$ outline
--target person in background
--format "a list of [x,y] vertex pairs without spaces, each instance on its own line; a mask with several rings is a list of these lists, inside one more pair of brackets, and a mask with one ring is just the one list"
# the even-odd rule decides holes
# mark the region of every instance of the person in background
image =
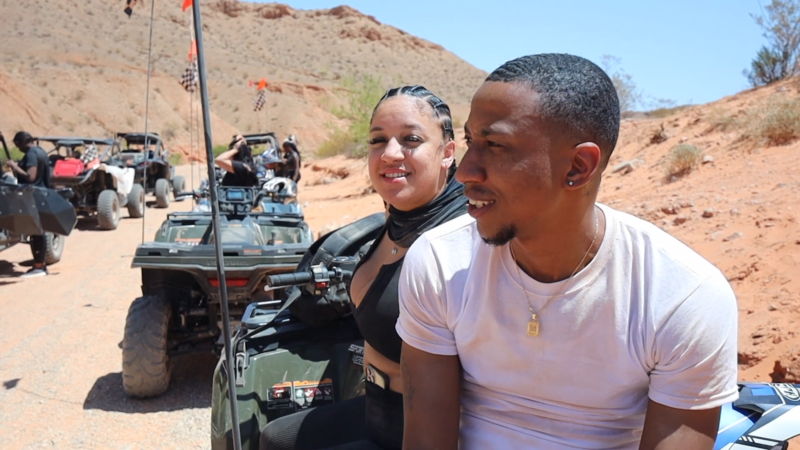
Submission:
[[[50,170],[46,152],[36,144],[32,136],[24,131],[20,131],[13,137],[13,143],[25,155],[19,163],[9,160],[8,165],[12,170],[19,183],[49,189],[50,185]],[[30,236],[30,244],[34,262],[33,267],[20,277],[24,278],[42,277],[49,274],[45,263],[46,251],[46,238],[42,235]]]
[[282,144],[283,151],[281,168],[279,177],[280,176],[291,179],[297,183],[301,177],[301,159],[294,135],[290,135]]
[[245,138],[241,135],[237,135],[235,142],[231,145],[229,150],[221,154],[215,159],[215,163],[226,172],[221,181],[221,186],[252,187],[258,186],[259,182],[254,161],[252,155],[252,150],[247,144]]

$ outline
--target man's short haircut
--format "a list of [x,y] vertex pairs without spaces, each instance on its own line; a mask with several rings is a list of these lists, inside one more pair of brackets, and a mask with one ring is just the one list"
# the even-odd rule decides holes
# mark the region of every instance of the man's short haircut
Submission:
[[517,82],[525,84],[540,95],[539,109],[538,113],[565,133],[572,135],[584,142],[593,142],[599,146],[606,162],[615,148],[618,137],[620,124],[620,108],[616,89],[607,74],[598,66],[586,59],[577,56],[565,54],[539,54],[521,57],[507,62],[498,68],[487,77],[485,81],[500,82]]
[[24,146],[34,141],[33,137],[28,133],[24,131],[21,131],[16,133],[12,140],[15,146],[21,149]]

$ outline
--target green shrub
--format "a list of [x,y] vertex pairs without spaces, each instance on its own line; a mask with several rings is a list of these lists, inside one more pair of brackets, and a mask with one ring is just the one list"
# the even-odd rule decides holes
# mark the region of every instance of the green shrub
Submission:
[[671,149],[667,157],[666,168],[668,177],[679,177],[687,175],[702,163],[703,155],[702,150],[695,146],[690,144],[679,144]]
[[659,108],[646,112],[647,117],[660,118],[664,118],[686,109],[692,105],[681,105],[679,106]]
[[362,157],[367,155],[369,134],[369,127],[372,111],[384,93],[381,78],[370,75],[359,77],[352,75],[343,79],[341,84],[345,91],[342,99],[344,105],[332,109],[332,113],[339,118],[349,122],[347,130],[334,129],[329,139],[318,148],[317,152],[318,156],[329,156],[344,154],[350,157]]
[[[219,156],[221,154],[228,150],[228,145],[220,144],[222,145],[215,145],[213,148],[213,154],[215,158]],[[205,151],[204,148],[203,151]]]
[[748,135],[763,144],[771,146],[786,145],[800,138],[800,100],[796,99],[774,98],[769,100],[750,115]]
[[183,155],[180,153],[171,153],[169,156],[169,161],[170,165],[175,166],[182,165],[184,161],[183,160]]

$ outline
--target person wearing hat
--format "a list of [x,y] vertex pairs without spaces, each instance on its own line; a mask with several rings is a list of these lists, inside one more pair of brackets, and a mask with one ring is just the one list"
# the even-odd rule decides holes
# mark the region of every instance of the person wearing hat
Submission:
[[260,165],[264,171],[264,178],[270,179],[276,176],[276,172],[279,170],[279,166],[283,161],[281,157],[279,156],[277,148],[269,148],[263,152],[260,158]]
[[[9,159],[8,164],[20,184],[25,184],[45,188],[50,188],[50,170],[46,152],[35,143],[33,138],[28,132],[20,131],[13,137],[13,144],[26,155],[18,163]],[[30,242],[34,263],[33,267],[20,277],[26,278],[46,276],[48,272],[45,265],[46,247],[46,238],[42,235],[37,236],[30,236]]]

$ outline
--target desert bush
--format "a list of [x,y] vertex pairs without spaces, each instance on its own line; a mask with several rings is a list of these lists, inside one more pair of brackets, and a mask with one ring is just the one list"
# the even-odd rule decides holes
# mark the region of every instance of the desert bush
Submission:
[[351,75],[343,79],[341,84],[345,92],[342,97],[343,106],[333,108],[332,113],[339,118],[347,120],[349,124],[347,130],[334,129],[330,138],[321,145],[317,152],[318,156],[331,156],[339,154],[344,154],[351,157],[364,157],[368,152],[369,126],[373,109],[384,93],[381,78],[368,75],[361,77]]
[[177,166],[183,164],[183,155],[179,153],[170,153],[169,158],[169,163],[173,166]]
[[800,22],[800,0],[772,0],[769,4],[763,7],[767,15],[751,15],[764,32],[763,36],[767,39],[768,45],[762,46],[752,61],[750,70],[745,70],[744,74],[753,86],[765,85],[800,74]]
[[706,120],[710,126],[710,131],[715,131],[726,132],[741,127],[741,123],[736,116],[728,113],[720,108],[716,108],[711,111],[706,118]]
[[664,118],[672,115],[676,113],[684,110],[690,107],[690,105],[681,105],[679,106],[667,107],[663,107],[651,110],[646,113],[648,117],[659,118]]
[[166,140],[170,140],[175,138],[178,126],[171,122],[167,122],[164,126],[162,130],[162,137]]
[[679,144],[671,149],[667,157],[666,168],[668,177],[679,177],[687,175],[702,163],[703,155],[703,151],[694,145],[688,144]]
[[796,99],[773,98],[751,113],[748,118],[749,128],[747,132],[748,137],[757,140],[759,144],[765,144],[771,146],[786,145],[800,138],[800,100]]

